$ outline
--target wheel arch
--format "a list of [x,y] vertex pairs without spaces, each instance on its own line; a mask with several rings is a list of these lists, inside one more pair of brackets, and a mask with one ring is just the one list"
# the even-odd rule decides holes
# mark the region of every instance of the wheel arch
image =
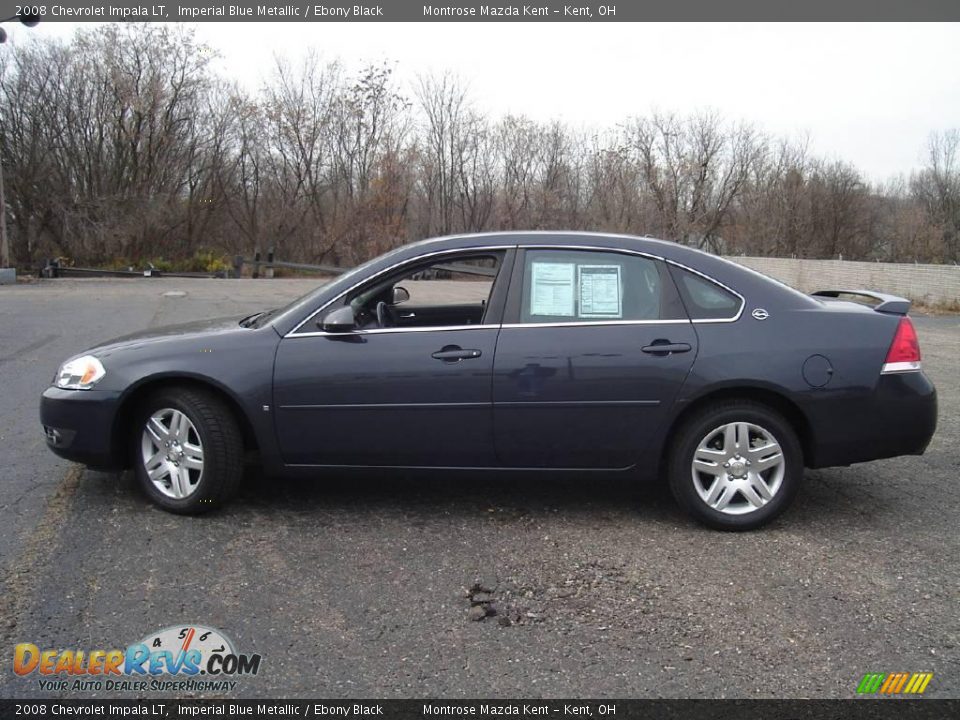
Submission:
[[127,443],[130,438],[130,433],[135,432],[133,425],[134,416],[146,397],[161,388],[175,387],[185,387],[207,391],[222,400],[231,411],[240,426],[245,450],[258,452],[260,448],[258,440],[252,424],[239,399],[222,385],[211,378],[183,373],[173,373],[148,376],[130,388],[121,398],[113,423],[111,434],[112,453],[123,468],[131,467]]
[[751,401],[768,407],[782,415],[795,431],[801,447],[805,463],[813,456],[814,441],[812,428],[809,420],[800,407],[783,392],[764,386],[746,385],[738,385],[713,389],[690,400],[672,420],[661,444],[658,467],[665,468],[673,439],[678,429],[691,417],[704,408],[718,402],[737,400]]

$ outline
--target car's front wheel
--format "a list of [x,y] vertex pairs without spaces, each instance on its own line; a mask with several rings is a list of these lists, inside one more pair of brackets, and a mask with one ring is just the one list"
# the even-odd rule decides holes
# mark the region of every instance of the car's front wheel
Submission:
[[153,393],[141,407],[132,437],[133,465],[139,482],[145,493],[160,507],[175,513],[194,514],[208,511],[222,505],[234,494],[242,474],[243,452],[242,434],[233,414],[223,401],[207,391],[185,387],[173,387]]
[[671,489],[678,502],[698,520],[711,527],[726,530],[750,530],[769,522],[785,510],[797,492],[803,476],[802,450],[795,431],[781,415],[765,405],[743,400],[713,404],[688,419],[674,437],[669,460],[668,470]]

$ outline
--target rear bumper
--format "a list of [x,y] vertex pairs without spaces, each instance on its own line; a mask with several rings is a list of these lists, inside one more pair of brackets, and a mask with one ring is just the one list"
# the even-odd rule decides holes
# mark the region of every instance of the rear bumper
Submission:
[[93,390],[74,391],[48,387],[42,395],[40,405],[40,418],[48,448],[60,457],[99,469],[114,470],[123,467],[122,459],[113,442],[113,424],[121,393]]
[[936,391],[931,381],[920,371],[881,375],[876,388],[869,396],[843,401],[825,402],[821,411],[810,413],[813,441],[806,464],[814,468],[845,465],[898,456],[923,454],[935,432],[937,423],[937,402]]

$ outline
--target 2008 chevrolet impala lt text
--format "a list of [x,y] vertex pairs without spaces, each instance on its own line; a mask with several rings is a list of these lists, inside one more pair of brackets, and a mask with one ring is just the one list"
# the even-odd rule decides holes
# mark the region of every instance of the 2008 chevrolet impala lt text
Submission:
[[681,505],[702,522],[719,529],[750,529],[768,522],[785,509],[802,484],[804,467],[821,468],[924,452],[936,428],[936,391],[921,369],[920,347],[904,299],[867,291],[828,290],[808,296],[730,261],[673,243],[618,235],[540,232],[456,236],[409,244],[364,264],[288,306],[255,315],[159,329],[105,343],[65,362],[42,397],[40,413],[49,448],[65,458],[103,469],[133,468],[147,496],[169,511],[192,514],[223,505],[239,484],[245,457],[255,452],[266,477],[327,468],[413,468],[573,472],[628,472],[667,482]]

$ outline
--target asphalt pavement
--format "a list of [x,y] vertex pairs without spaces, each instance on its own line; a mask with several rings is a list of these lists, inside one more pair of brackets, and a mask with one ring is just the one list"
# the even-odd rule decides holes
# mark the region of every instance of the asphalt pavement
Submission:
[[[17,678],[10,669],[14,643],[31,642],[42,648],[118,649],[168,625],[198,623],[222,629],[241,651],[263,655],[259,674],[239,679],[233,697],[768,697],[851,697],[865,672],[934,672],[927,696],[960,698],[960,422],[960,317],[916,316],[925,370],[939,388],[939,429],[926,455],[810,472],[791,511],[765,530],[729,535],[698,527],[679,510],[663,487],[622,478],[391,474],[330,475],[314,480],[273,480],[250,474],[239,499],[221,512],[197,519],[158,511],[137,490],[130,475],[92,472],[58,459],[45,448],[37,413],[38,398],[63,358],[105,339],[147,327],[246,312],[282,304],[317,284],[302,280],[150,280],[65,280],[0,287],[0,650],[0,697],[107,697],[123,693],[41,691],[35,676]],[[498,615],[474,622],[469,609],[479,595],[495,603]]]

